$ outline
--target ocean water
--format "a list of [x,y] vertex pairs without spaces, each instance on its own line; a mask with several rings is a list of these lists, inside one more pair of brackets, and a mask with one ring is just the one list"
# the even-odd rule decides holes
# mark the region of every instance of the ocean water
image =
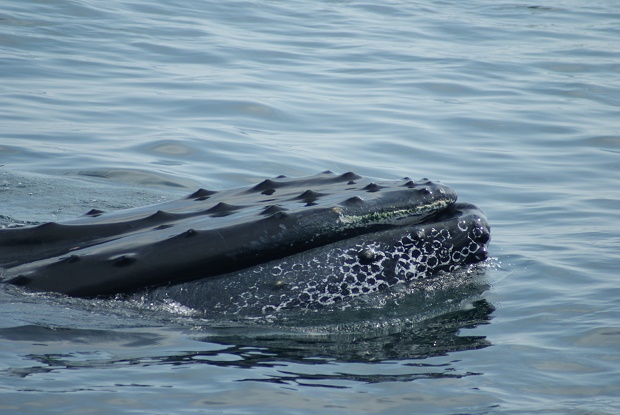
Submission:
[[413,296],[351,312],[286,314],[254,321],[210,320],[176,304],[131,300],[79,300],[0,287],[0,412],[4,414],[79,413],[206,414],[411,414],[617,414],[620,408],[620,7],[615,0],[541,2],[533,0],[413,1],[241,1],[49,0],[0,1],[0,226],[15,226],[71,218],[93,208],[112,210],[171,200],[203,187],[215,190],[246,185],[277,175],[302,176],[328,170],[392,179],[407,176],[440,180],[456,189],[460,199],[483,207],[492,227],[491,258],[476,274],[430,285]]

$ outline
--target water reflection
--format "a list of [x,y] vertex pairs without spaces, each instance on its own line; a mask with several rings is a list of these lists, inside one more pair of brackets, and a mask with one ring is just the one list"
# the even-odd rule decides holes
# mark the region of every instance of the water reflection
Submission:
[[251,364],[264,364],[268,362],[291,362],[309,364],[332,362],[354,362],[365,363],[409,359],[423,359],[436,356],[444,356],[452,352],[484,348],[491,344],[484,336],[460,336],[461,330],[474,328],[481,324],[488,324],[495,308],[482,298],[472,303],[470,308],[444,314],[421,322],[393,321],[384,325],[377,324],[370,327],[360,326],[359,330],[340,332],[336,331],[329,333],[285,332],[257,331],[249,333],[238,328],[213,330],[209,334],[196,339],[221,344],[234,344],[235,354],[242,355],[249,349],[258,349],[263,356],[257,362],[254,355],[243,357]]
[[[417,323],[403,321],[399,327],[393,323],[385,327],[351,332],[311,333],[284,329],[236,327],[208,328],[197,331],[171,331],[154,329],[150,332],[126,330],[102,330],[67,328],[51,328],[32,325],[0,329],[0,339],[11,341],[13,346],[20,344],[21,365],[1,370],[2,377],[23,378],[52,373],[61,376],[65,372],[79,370],[130,368],[141,370],[154,366],[200,366],[205,370],[212,368],[250,369],[239,373],[236,380],[332,387],[345,387],[350,382],[372,383],[401,381],[406,382],[418,379],[457,378],[478,374],[454,368],[451,353],[488,347],[491,343],[483,336],[463,335],[462,330],[489,323],[494,307],[483,298],[472,303],[467,309],[451,312]],[[178,346],[179,337],[183,337],[183,350]],[[444,357],[430,361],[430,357]]]

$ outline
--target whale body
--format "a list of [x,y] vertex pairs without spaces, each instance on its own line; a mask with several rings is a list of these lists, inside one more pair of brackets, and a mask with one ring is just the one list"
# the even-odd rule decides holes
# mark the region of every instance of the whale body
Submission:
[[34,290],[56,292],[79,297],[108,296],[147,289],[183,293],[184,298],[237,309],[243,301],[246,307],[307,307],[313,304],[329,304],[419,278],[426,278],[487,259],[490,230],[483,211],[473,205],[457,202],[456,192],[448,186],[426,179],[389,181],[368,179],[351,172],[340,175],[324,172],[314,176],[293,179],[280,176],[252,186],[220,191],[199,190],[180,200],[113,212],[103,212],[95,209],[76,219],[27,227],[0,230],[0,262],[2,281]]

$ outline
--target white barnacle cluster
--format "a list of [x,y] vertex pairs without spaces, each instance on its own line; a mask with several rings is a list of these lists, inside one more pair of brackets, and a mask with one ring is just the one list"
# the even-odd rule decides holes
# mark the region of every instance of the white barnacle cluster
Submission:
[[[281,297],[279,304],[272,304],[268,309],[274,311],[290,307],[312,308],[319,306],[329,306],[343,304],[349,299],[380,291],[408,281],[430,277],[440,271],[453,271],[463,264],[469,255],[479,250],[481,245],[476,241],[483,228],[459,229],[459,238],[465,242],[455,245],[455,237],[448,229],[429,226],[418,230],[415,234],[406,234],[394,244],[387,245],[377,242],[357,244],[349,249],[337,249],[331,252],[325,261],[302,264],[296,263],[297,271],[290,274],[298,279],[294,286],[295,290]],[[299,273],[303,272],[307,278],[309,269],[313,269],[312,278],[299,279]]]
[[396,245],[393,254],[396,259],[396,263],[395,272],[400,275],[404,275],[407,280],[425,278],[431,275],[433,271],[441,267],[447,267],[451,266],[451,258],[454,247],[451,240],[451,233],[446,229],[438,229],[432,227],[419,230],[415,237],[407,236],[403,237]]
[[[295,263],[290,266],[291,271],[279,275],[283,285],[288,286],[287,292],[280,295],[270,295],[268,300],[278,300],[262,307],[263,313],[268,313],[291,307],[302,308],[315,308],[319,306],[327,306],[344,303],[346,299],[356,297],[381,290],[391,284],[384,278],[390,257],[389,252],[384,251],[378,243],[369,244],[359,244],[347,249],[336,249],[329,253],[324,262],[313,259],[305,263]],[[307,278],[299,279],[301,273]]]

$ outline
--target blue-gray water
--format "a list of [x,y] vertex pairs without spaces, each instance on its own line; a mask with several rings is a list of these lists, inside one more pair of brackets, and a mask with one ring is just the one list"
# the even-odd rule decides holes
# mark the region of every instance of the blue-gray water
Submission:
[[3,287],[0,292],[0,413],[72,413],[379,414],[616,414],[620,409],[620,7],[615,0],[542,2],[534,0],[412,1],[200,1],[92,0],[0,1],[0,226],[66,219],[95,207],[108,210],[169,200],[201,187],[220,189],[254,183],[266,177],[311,175],[327,169],[385,178],[428,177],[452,185],[463,199],[485,209],[492,227],[491,259],[478,285],[432,290],[396,305],[362,310],[362,315],[279,317],[280,321],[226,322],[198,319],[186,308],[124,301],[74,300]]

